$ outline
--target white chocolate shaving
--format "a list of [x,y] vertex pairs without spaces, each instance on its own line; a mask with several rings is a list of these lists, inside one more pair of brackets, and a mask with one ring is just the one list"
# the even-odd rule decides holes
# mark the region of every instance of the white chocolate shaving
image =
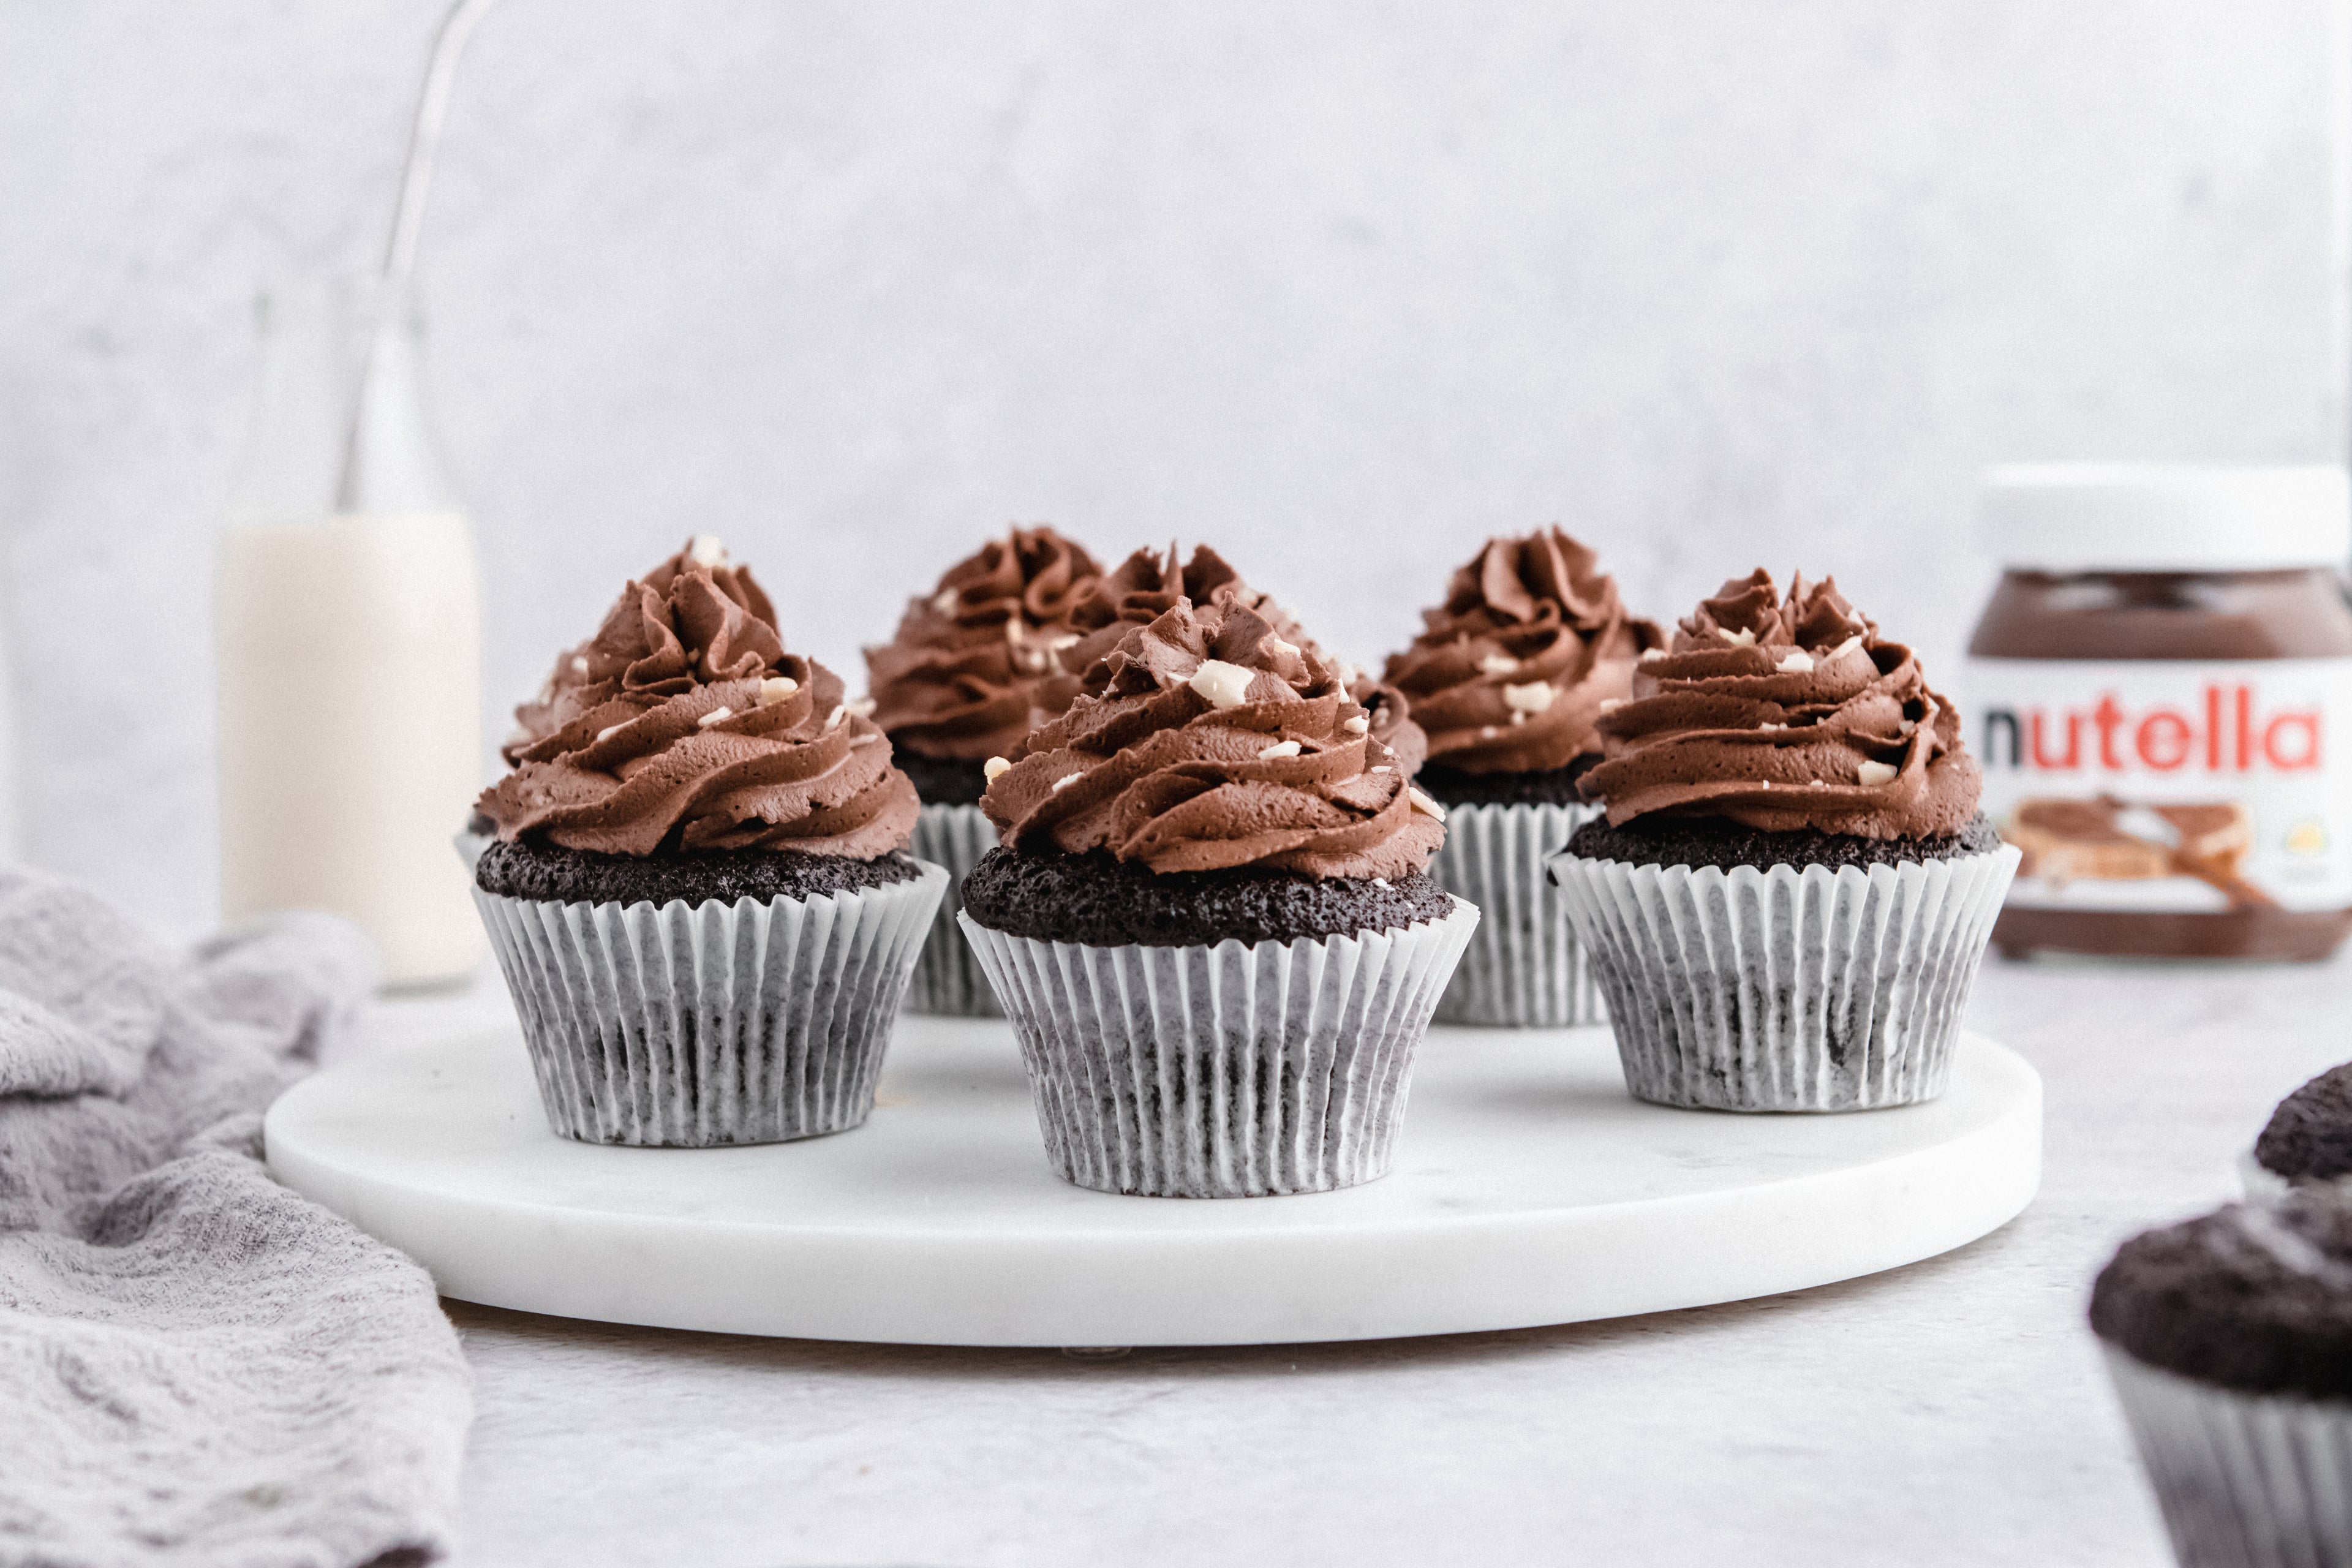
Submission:
[[1203,662],[1188,683],[1192,690],[1216,708],[1229,708],[1243,703],[1255,673],[1250,669],[1221,660],[1211,659]]
[[1501,689],[1506,704],[1516,711],[1526,713],[1541,713],[1551,706],[1557,695],[1556,689],[1547,682],[1536,681],[1523,684],[1506,684]]
[[706,568],[711,568],[727,563],[728,556],[726,547],[716,535],[698,534],[692,538],[688,552],[690,561]]
[[1350,733],[1361,736],[1368,733],[1370,727],[1369,716],[1359,714],[1345,720],[1342,727]]
[[1483,657],[1480,661],[1480,668],[1483,672],[1491,675],[1507,675],[1514,673],[1518,669],[1520,660],[1507,655],[1495,654]]
[[1754,630],[1744,628],[1737,631],[1718,628],[1721,635],[1730,646],[1743,647],[1755,646],[1756,637]]
[[1053,793],[1057,793],[1075,783],[1083,776],[1083,770],[1073,772],[1056,780],[1051,787]]
[[959,592],[952,588],[940,590],[930,602],[934,610],[942,614],[952,613],[957,606],[959,600]]
[[1858,783],[1866,787],[1876,787],[1892,782],[1899,773],[1895,766],[1878,762],[1866,760],[1860,763],[1857,772]]
[[1294,741],[1285,741],[1268,746],[1259,751],[1257,755],[1262,760],[1299,756],[1302,752],[1300,742]]
[[1277,637],[1270,637],[1263,640],[1262,646],[1278,655],[1296,655],[1301,651],[1297,646]]
[[1864,640],[1863,634],[1853,634],[1832,651],[1830,658],[1842,657],[1860,647]]
[[1788,727],[1785,723],[1766,721],[1759,724],[1759,730],[1766,731],[1785,731]]
[[1641,652],[1636,662],[1644,664],[1664,659],[1668,657],[1666,650],[1654,647]]
[[583,656],[574,656],[571,661],[572,671],[577,676],[585,677],[589,671],[588,660]]
[[983,764],[983,775],[988,782],[992,783],[1011,769],[1013,765],[1008,759],[1002,756],[991,756]]
[[799,684],[794,678],[779,676],[765,678],[761,680],[756,705],[762,707],[775,705],[795,694],[799,689]]
[[1811,656],[1801,649],[1792,649],[1774,666],[1777,671],[1786,673],[1801,673],[1811,671],[1814,668],[1814,662]]
[[619,731],[624,726],[625,721],[604,728],[596,734],[595,739],[596,742],[602,742]]
[[1600,712],[1604,713],[1610,712],[1624,705],[1626,699],[1602,699],[1598,706]]
[[876,699],[869,696],[846,701],[843,705],[844,709],[860,718],[871,717],[877,705]]
[[733,716],[731,709],[723,705],[698,717],[696,721],[698,727],[707,728]]
[[1409,785],[1407,792],[1411,808],[1421,812],[1442,823],[1446,819],[1446,809],[1417,787]]
[[1369,769],[1368,773],[1373,774],[1384,774],[1393,771],[1390,765],[1377,765]]

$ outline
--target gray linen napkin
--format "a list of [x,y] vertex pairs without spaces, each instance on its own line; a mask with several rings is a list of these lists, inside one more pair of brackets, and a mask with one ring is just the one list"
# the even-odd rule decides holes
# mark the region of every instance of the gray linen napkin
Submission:
[[0,869],[0,1564],[89,1568],[159,1563],[247,1568],[398,1568],[436,1560],[448,1548],[471,1395],[456,1337],[420,1268],[270,1180],[260,1163],[260,1110],[353,1020],[372,982],[372,958],[356,931],[325,916],[289,916],[175,953],[160,947],[85,889],[18,869]]

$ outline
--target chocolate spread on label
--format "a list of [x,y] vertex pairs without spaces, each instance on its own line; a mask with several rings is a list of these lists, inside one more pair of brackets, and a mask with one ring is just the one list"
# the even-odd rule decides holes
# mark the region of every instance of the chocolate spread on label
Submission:
[[2336,570],[2315,566],[2260,571],[2006,571],[1969,643],[1964,735],[1986,770],[1985,808],[2026,857],[1992,941],[2011,957],[2043,951],[2168,957],[2326,958],[2352,929],[2352,616]]

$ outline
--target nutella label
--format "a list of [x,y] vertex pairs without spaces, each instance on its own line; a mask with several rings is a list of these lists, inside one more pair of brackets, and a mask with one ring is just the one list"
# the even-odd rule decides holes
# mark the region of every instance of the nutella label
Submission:
[[2352,905],[2352,659],[2095,661],[1977,658],[1967,663],[1961,703],[1965,742],[1984,770],[1983,810],[2024,856],[2010,906],[2108,910],[2215,911],[2266,906],[2307,911]]

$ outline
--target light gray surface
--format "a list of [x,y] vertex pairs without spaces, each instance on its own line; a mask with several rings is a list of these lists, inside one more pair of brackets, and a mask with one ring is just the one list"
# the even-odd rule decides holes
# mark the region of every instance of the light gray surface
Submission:
[[[484,23],[458,89],[423,259],[439,425],[486,542],[488,740],[619,585],[696,529],[727,535],[767,577],[794,646],[844,665],[982,530],[1047,517],[1114,551],[1179,533],[1221,543],[1334,647],[1361,659],[1394,646],[1486,530],[1562,520],[1602,546],[1641,609],[1669,614],[1757,561],[1834,574],[1946,680],[1984,569],[1961,528],[1979,461],[2074,456],[2336,459],[2346,424],[2342,0],[1811,0],[1796,5],[1206,0],[1158,7],[1080,0],[509,0]],[[372,259],[437,0],[0,5],[0,621],[16,673],[33,850],[194,931],[211,916],[208,552],[245,439],[255,285]],[[121,658],[60,652],[130,639]]]
[[[479,1384],[466,1496],[467,1562],[521,1568],[670,1559],[735,1568],[803,1564],[1171,1565],[1257,1561],[1355,1568],[1449,1563],[1856,1565],[2109,1564],[2155,1568],[2168,1560],[2082,1314],[2090,1278],[2122,1237],[2231,1195],[2233,1162],[2282,1093],[2352,1052],[2344,1004],[2352,965],[2210,969],[1993,963],[1982,975],[1968,1022],[2024,1053],[2045,1076],[2049,1135],[2042,1195],[2011,1226],[1958,1253],[1885,1276],[1752,1303],[1561,1329],[1328,1347],[1153,1351],[1096,1365],[1050,1352],[898,1350],[613,1329],[454,1305]],[[421,1029],[502,1005],[496,994],[405,1005],[379,1026]]]

